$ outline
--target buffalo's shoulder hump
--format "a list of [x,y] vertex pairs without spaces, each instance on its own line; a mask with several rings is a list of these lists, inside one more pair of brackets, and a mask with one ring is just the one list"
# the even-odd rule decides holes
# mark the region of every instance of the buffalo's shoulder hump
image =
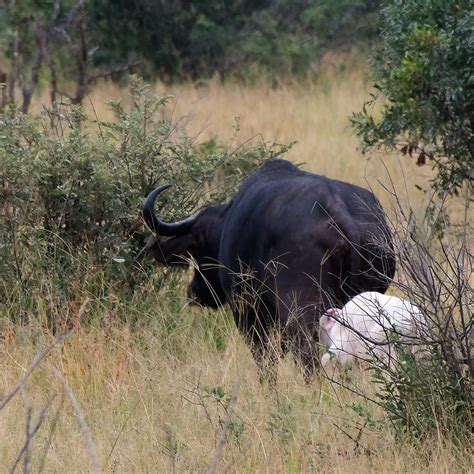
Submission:
[[269,160],[262,165],[259,171],[263,173],[266,172],[285,172],[283,173],[292,172],[296,172],[300,171],[298,167],[291,162],[290,161],[278,158],[273,159]]

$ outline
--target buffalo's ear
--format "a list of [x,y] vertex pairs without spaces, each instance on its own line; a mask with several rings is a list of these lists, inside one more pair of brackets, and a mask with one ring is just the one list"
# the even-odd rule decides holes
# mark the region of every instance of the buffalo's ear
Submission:
[[194,248],[194,240],[192,234],[186,234],[186,235],[175,237],[162,241],[156,241],[148,248],[148,252],[159,262],[166,265],[181,266],[189,266],[188,260],[189,256],[193,254]]

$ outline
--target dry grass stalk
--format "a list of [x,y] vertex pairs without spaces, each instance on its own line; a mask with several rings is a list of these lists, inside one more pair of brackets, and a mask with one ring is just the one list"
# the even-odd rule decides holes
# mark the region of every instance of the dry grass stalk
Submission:
[[54,397],[52,397],[44,407],[43,407],[34,424],[32,424],[32,408],[29,406],[27,413],[25,442],[19,452],[15,461],[10,469],[10,473],[14,473],[22,458],[24,461],[24,473],[28,473],[31,472],[31,460],[32,442],[34,437],[38,431],[46,417],[48,411],[52,404]]
[[57,368],[51,367],[50,369],[53,374],[62,384],[64,390],[70,401],[75,414],[80,426],[87,450],[89,454],[94,473],[100,473],[101,470],[98,453],[93,439],[91,431],[86,421],[85,415],[79,404],[73,391],[63,375]]
[[218,441],[212,460],[211,464],[207,473],[210,474],[216,474],[218,466],[223,456],[229,430],[235,410],[235,408],[240,389],[240,383],[236,382],[233,389],[229,406],[228,408],[227,415],[224,421],[219,437]]

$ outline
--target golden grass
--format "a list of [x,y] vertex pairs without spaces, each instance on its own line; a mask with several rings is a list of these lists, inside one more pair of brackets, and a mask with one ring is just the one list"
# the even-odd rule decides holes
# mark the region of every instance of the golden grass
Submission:
[[[356,414],[351,405],[357,403],[376,420],[381,420],[381,409],[324,380],[315,380],[311,386],[305,385],[299,372],[289,358],[280,362],[278,384],[275,390],[260,385],[249,351],[233,329],[228,330],[228,347],[223,351],[214,350],[194,338],[191,330],[181,341],[183,351],[180,355],[162,348],[152,329],[131,334],[127,327],[113,330],[81,330],[61,348],[56,349],[36,372],[24,391],[0,413],[1,466],[11,466],[25,438],[25,411],[30,405],[33,409],[33,420],[52,394],[57,394],[49,415],[33,441],[33,470],[39,467],[51,428],[55,430],[52,444],[47,454],[47,472],[83,472],[91,469],[90,453],[85,447],[82,432],[68,400],[61,397],[61,386],[47,367],[55,366],[65,375],[84,412],[104,470],[118,472],[201,472],[210,466],[226,414],[225,405],[211,395],[213,387],[222,387],[226,395],[231,394],[235,383],[240,382],[233,427],[227,439],[219,471],[243,472],[459,472],[470,467],[469,453],[458,453],[438,439],[423,447],[397,446],[386,424],[365,425],[365,417]],[[14,384],[35,354],[29,335],[19,332],[2,345],[2,392]],[[364,373],[355,370],[351,375],[355,387],[371,395],[373,391]],[[191,329],[193,318],[207,317],[200,311],[190,311],[185,316]],[[361,431],[359,448],[347,435],[357,439]]]
[[[186,117],[185,124],[188,133],[203,140],[216,136],[223,142],[227,142],[234,134],[235,117],[239,117],[240,125],[239,141],[243,142],[250,139],[284,143],[297,142],[287,155],[292,162],[303,164],[304,169],[364,186],[372,185],[384,203],[389,199],[378,185],[378,180],[389,186],[389,178],[395,183],[401,196],[405,195],[405,187],[415,209],[423,197],[414,186],[415,182],[429,188],[428,180],[433,174],[428,166],[421,168],[416,165],[414,160],[395,154],[382,156],[378,154],[367,160],[358,150],[358,141],[350,127],[349,117],[354,112],[360,110],[370,91],[370,82],[365,66],[360,66],[340,72],[334,67],[321,76],[317,82],[304,85],[284,85],[274,89],[264,85],[245,87],[239,84],[228,83],[223,85],[218,80],[210,81],[205,87],[188,84],[167,88],[159,83],[155,84],[154,89],[161,94],[171,94],[173,98],[169,105],[169,114],[176,119]],[[103,83],[91,93],[88,107],[91,115],[97,114],[101,119],[113,119],[110,110],[103,106],[107,99],[115,100],[124,97],[124,89],[109,83]],[[94,104],[94,112],[90,108],[90,104]]]
[[[92,469],[91,456],[84,443],[83,434],[69,402],[49,367],[55,366],[64,374],[84,411],[104,472],[202,472],[210,466],[226,416],[227,401],[212,396],[212,388],[220,387],[230,396],[237,381],[240,385],[234,417],[218,472],[468,472],[472,467],[472,456],[445,445],[441,438],[417,447],[396,445],[380,408],[325,380],[318,379],[307,386],[289,356],[280,362],[278,383],[275,390],[261,385],[248,349],[225,314],[183,307],[179,324],[168,334],[163,328],[173,317],[163,294],[148,294],[156,308],[156,322],[145,329],[132,329],[124,323],[115,322],[111,309],[103,302],[98,320],[111,322],[100,327],[84,326],[62,347],[56,348],[35,372],[23,391],[0,413],[0,467],[11,466],[25,439],[27,407],[33,408],[33,421],[51,396],[56,395],[45,421],[33,440],[32,455],[33,471],[38,470],[44,457],[46,472],[84,472]],[[299,141],[287,155],[293,162],[304,163],[305,169],[366,186],[368,182],[380,191],[379,196],[386,206],[390,197],[381,191],[378,181],[389,183],[388,173],[378,157],[368,161],[357,151],[357,141],[348,127],[350,113],[359,110],[370,89],[364,66],[343,73],[329,72],[316,83],[304,86],[290,85],[274,89],[265,86],[245,87],[211,81],[206,87],[186,84],[166,90],[158,83],[155,89],[175,95],[168,112],[176,118],[189,115],[188,132],[204,139],[216,135],[224,142],[233,135],[234,116],[241,117],[241,141],[251,138],[282,142]],[[50,334],[34,326],[19,327],[4,320],[0,350],[0,397],[13,387],[44,342],[52,340]],[[415,181],[426,185],[430,170],[417,168],[411,160],[385,156],[385,165],[398,190],[417,206],[423,197],[413,186]],[[112,118],[103,102],[123,96],[125,90],[110,83],[102,83],[90,94],[89,110],[103,120]],[[374,389],[366,373],[355,369],[350,376],[355,387],[373,396]],[[220,349],[203,327],[223,324],[225,347]],[[352,408],[356,404],[376,422],[370,423]],[[46,314],[32,314],[40,322]],[[47,311],[48,302],[44,301],[41,306]],[[50,432],[52,441],[46,454]]]
[[[286,157],[296,163],[303,164],[304,169],[364,186],[372,186],[385,206],[389,203],[390,197],[382,190],[379,181],[391,188],[390,179],[395,183],[400,197],[409,198],[413,208],[418,208],[423,196],[413,185],[417,183],[429,189],[429,178],[433,175],[429,166],[419,168],[414,160],[393,152],[391,156],[376,154],[368,160],[358,150],[358,141],[350,127],[349,117],[353,112],[360,111],[364,102],[368,98],[371,87],[367,66],[350,59],[351,69],[341,68],[341,59],[334,60],[316,82],[303,85],[296,83],[272,88],[264,84],[247,87],[237,83],[222,84],[219,80],[211,80],[205,85],[185,84],[169,87],[157,82],[153,87],[160,95],[173,95],[167,111],[175,120],[184,119],[182,123],[190,135],[202,140],[217,136],[220,142],[227,143],[234,135],[235,118],[239,117],[240,131],[236,145],[251,139],[283,143],[297,142]],[[106,101],[123,99],[124,104],[128,103],[126,89],[110,82],[102,82],[92,92],[84,104],[90,116],[113,121],[113,114]],[[41,110],[41,102],[47,102],[48,96],[44,94],[32,107],[34,114]]]

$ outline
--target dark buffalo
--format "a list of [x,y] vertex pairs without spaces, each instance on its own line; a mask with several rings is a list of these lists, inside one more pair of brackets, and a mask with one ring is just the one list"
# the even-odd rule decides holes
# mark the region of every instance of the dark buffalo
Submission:
[[154,242],[149,250],[159,262],[169,265],[184,265],[187,257],[192,257],[198,265],[188,290],[188,295],[200,304],[216,308],[227,302],[231,306],[237,326],[246,338],[260,368],[274,357],[275,340],[279,348],[292,350],[310,376],[317,360],[318,320],[325,308],[343,305],[353,296],[364,291],[385,292],[395,271],[391,234],[379,201],[370,191],[357,186],[300,170],[290,162],[277,159],[268,162],[244,181],[234,199],[229,203],[205,208],[196,214],[178,222],[164,223],[156,215],[154,209],[156,197],[169,186],[162,186],[149,194],[143,208],[143,219],[156,235],[171,238]]

